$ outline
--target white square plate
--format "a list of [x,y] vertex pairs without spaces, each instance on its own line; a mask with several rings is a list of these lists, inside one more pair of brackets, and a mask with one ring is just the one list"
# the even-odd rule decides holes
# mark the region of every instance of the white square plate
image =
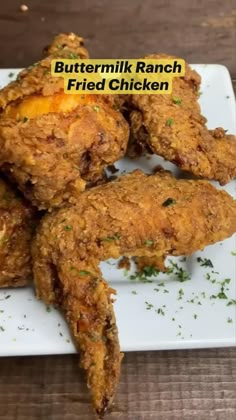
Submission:
[[[145,283],[128,279],[132,272],[127,273],[116,269],[116,263],[112,261],[101,264],[104,276],[118,292],[115,307],[122,351],[194,348],[231,346],[236,344],[236,289],[235,285],[236,275],[236,241],[234,236],[221,243],[207,247],[203,252],[199,252],[181,262],[181,258],[171,258],[190,274],[191,280],[181,283],[175,275],[166,275],[160,274],[156,277],[150,277],[151,282]],[[0,355],[26,355],[59,354],[75,352],[68,329],[61,315],[54,309],[47,309],[43,303],[36,301],[32,287],[17,290],[7,289],[0,291]],[[208,128],[214,128],[220,126],[235,134],[235,100],[230,77],[226,67],[219,65],[192,65],[202,76],[201,96],[200,100],[202,112],[208,119]],[[123,159],[115,164],[122,172],[140,168],[147,172],[151,172],[152,168],[161,163],[164,167],[170,169],[178,176],[182,173],[173,165],[155,156],[150,158],[144,157],[134,161]],[[19,70],[0,70],[0,85],[4,87],[12,78],[12,71],[15,75]],[[212,260],[213,267],[202,267],[196,259],[200,257]],[[234,181],[223,188],[236,198],[236,182]],[[219,298],[222,284],[225,279],[224,292],[227,298]]]

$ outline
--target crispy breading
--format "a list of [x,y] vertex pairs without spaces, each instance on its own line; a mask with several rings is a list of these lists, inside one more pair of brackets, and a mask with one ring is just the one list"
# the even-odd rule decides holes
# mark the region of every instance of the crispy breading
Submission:
[[18,193],[4,181],[0,178],[0,287],[14,287],[23,286],[32,281],[31,252],[31,241],[33,233],[36,213],[34,209],[20,197]]
[[[154,153],[161,156],[196,176],[212,180],[217,180],[223,185],[236,177],[236,137],[231,135],[226,135],[223,129],[208,130],[206,126],[206,119],[201,115],[199,104],[197,103],[200,78],[187,64],[186,71],[186,75],[180,78],[178,77],[173,80],[173,87],[172,94],[140,95],[131,95],[129,98],[129,107],[133,110],[130,115],[131,127],[131,145],[130,147],[132,155],[136,144],[146,145]],[[161,56],[153,54],[152,58],[160,58]]]
[[99,268],[100,262],[109,258],[116,258],[123,256],[159,257],[159,261],[167,255],[187,255],[232,235],[236,230],[236,203],[230,195],[223,191],[219,191],[206,181],[177,180],[165,171],[148,176],[138,170],[129,175],[122,176],[116,181],[90,189],[81,194],[76,205],[53,212],[45,217],[38,231],[33,246],[33,266],[37,295],[47,303],[58,304],[64,312],[81,357],[81,365],[86,371],[95,410],[101,415],[110,404],[119,378],[120,366],[119,344],[110,295],[113,291],[107,285]]
[[82,39],[73,34],[63,35],[56,37],[48,51],[51,55],[22,72],[16,82],[13,82],[0,92],[0,106],[2,110],[0,117],[0,165],[5,173],[18,184],[19,188],[30,201],[40,209],[49,209],[55,206],[61,206],[64,202],[71,200],[89,185],[93,184],[102,178],[105,167],[114,162],[124,155],[128,141],[129,127],[123,116],[118,110],[113,97],[105,95],[68,95],[64,93],[63,84],[63,79],[52,77],[50,73],[50,65],[52,58],[60,57],[65,58],[86,57],[87,53],[82,46]]

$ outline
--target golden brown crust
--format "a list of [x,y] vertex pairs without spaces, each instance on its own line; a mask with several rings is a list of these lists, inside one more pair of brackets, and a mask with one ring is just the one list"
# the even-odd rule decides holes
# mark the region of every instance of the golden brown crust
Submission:
[[51,55],[22,72],[17,81],[10,84],[0,92],[0,106],[3,110],[0,119],[0,163],[2,170],[16,182],[21,190],[29,200],[40,209],[50,209],[55,206],[59,206],[72,199],[73,195],[77,196],[88,185],[93,184],[103,177],[104,168],[124,155],[128,140],[129,130],[128,125],[121,113],[116,108],[115,101],[112,96],[104,95],[65,95],[63,89],[63,79],[52,77],[50,73],[50,63],[53,58],[64,58],[87,57],[87,53],[82,46],[83,39],[73,34],[61,34],[56,37],[48,51]]
[[[91,183],[101,178],[104,168],[110,163],[115,161],[125,153],[128,136],[128,127],[121,114],[113,109],[103,101],[97,101],[79,105],[74,111],[67,114],[51,113],[26,121],[21,121],[16,124],[14,120],[7,118],[0,120],[0,162],[2,169],[14,179],[25,196],[35,205],[40,208],[49,208],[55,206],[60,206],[63,202],[71,200],[84,190],[87,183]],[[93,109],[99,107],[99,112]]]
[[[81,365],[86,370],[94,405],[98,413],[102,413],[112,398],[119,378],[120,364],[119,347],[114,316],[112,310],[109,288],[102,277],[99,267],[100,262],[109,258],[137,256],[162,260],[167,255],[188,255],[208,245],[232,235],[236,230],[236,203],[226,192],[217,190],[206,181],[175,180],[169,173],[162,171],[155,175],[148,176],[136,170],[133,174],[123,176],[117,181],[93,188],[81,194],[76,205],[56,211],[45,217],[39,229],[33,247],[33,260],[35,283],[38,296],[48,303],[57,303],[64,310],[78,349],[82,351]],[[75,329],[79,321],[79,330]]]
[[219,136],[213,131],[209,131],[206,127],[206,119],[201,115],[199,105],[197,102],[200,77],[187,66],[186,74],[184,78],[175,78],[173,82],[173,90],[171,95],[132,95],[129,100],[133,109],[130,116],[131,124],[131,151],[136,143],[147,144],[153,152],[176,164],[182,169],[188,171],[197,176],[218,181],[222,184],[228,183],[231,179],[236,177],[236,140],[235,136],[227,136],[222,129],[218,129],[222,134]]
[[0,90],[0,109],[4,110],[9,103],[19,100],[26,96],[34,94],[41,94],[44,96],[52,95],[64,89],[64,84],[62,78],[53,77],[51,74],[51,60],[57,58],[88,58],[88,51],[83,46],[83,38],[70,34],[60,34],[54,38],[51,45],[47,50],[48,52],[47,57],[23,70],[19,74],[16,81],[11,82],[7,86]]
[[35,212],[30,205],[23,200],[14,190],[1,179],[0,180],[0,287],[15,287],[27,285],[32,279],[31,255],[30,248],[35,219]]

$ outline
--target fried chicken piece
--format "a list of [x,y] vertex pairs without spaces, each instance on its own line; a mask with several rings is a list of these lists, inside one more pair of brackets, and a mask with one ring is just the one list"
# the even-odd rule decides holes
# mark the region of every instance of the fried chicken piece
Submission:
[[[134,151],[137,146],[143,150],[145,144],[153,153],[159,155],[177,165],[182,169],[191,173],[196,176],[218,181],[223,185],[236,177],[236,137],[231,135],[226,135],[224,130],[219,128],[215,130],[208,130],[206,126],[206,119],[201,115],[199,104],[197,103],[198,95],[198,90],[200,83],[200,77],[187,64],[185,77],[180,77],[174,78],[172,94],[140,95],[132,95],[129,99],[129,107],[133,110],[130,115],[131,127],[131,135],[130,154],[134,156]],[[149,58],[161,58],[162,56],[154,55]]]
[[128,140],[129,130],[128,125],[121,113],[116,108],[113,96],[93,95],[64,94],[63,78],[52,77],[50,73],[50,63],[53,58],[82,58],[87,57],[87,52],[82,46],[82,38],[78,37],[73,34],[65,35],[57,36],[48,51],[51,55],[22,72],[17,80],[9,85],[0,92],[0,106],[2,110],[0,117],[0,165],[5,173],[18,184],[19,188],[34,205],[41,209],[49,209],[55,206],[60,206],[65,202],[70,201],[88,186],[97,182],[103,176],[104,168],[124,155]]
[[138,170],[131,174],[123,176],[116,181],[85,191],[74,206],[54,211],[45,217],[37,233],[33,246],[33,267],[37,296],[46,302],[59,305],[64,312],[81,357],[81,365],[85,370],[95,409],[101,415],[109,405],[113,398],[120,372],[120,357],[117,333],[110,295],[113,291],[107,285],[99,268],[99,263],[104,260],[124,256],[159,257],[159,261],[167,255],[187,255],[232,235],[236,230],[236,203],[230,195],[223,191],[219,191],[206,181],[177,180],[165,171],[148,176]]
[[4,181],[0,178],[0,288],[7,287],[15,287],[27,285],[32,279],[31,254],[31,241],[33,233],[35,220],[35,212],[31,206],[23,199]]

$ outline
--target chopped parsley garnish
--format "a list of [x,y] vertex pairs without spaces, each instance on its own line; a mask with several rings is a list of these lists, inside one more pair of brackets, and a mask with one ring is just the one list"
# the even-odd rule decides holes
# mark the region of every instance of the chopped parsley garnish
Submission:
[[100,107],[96,105],[94,106],[93,107],[93,108],[95,112],[99,112],[100,111]]
[[88,271],[84,270],[80,270],[79,272],[78,270],[78,274],[82,276],[88,275],[92,274]]
[[184,294],[184,293],[183,289],[179,289],[178,294],[178,300],[181,300],[183,298]]
[[194,314],[194,319],[197,319],[197,314]]
[[155,267],[151,266],[145,266],[143,269],[143,274],[145,274],[145,276],[149,277],[154,276],[158,274],[159,274],[159,269],[158,271]]
[[[159,270],[152,266],[144,266],[142,270],[143,271],[137,272],[133,275],[129,276],[130,280],[136,280],[148,283],[152,283],[152,281],[148,279],[151,277],[159,274]],[[155,290],[158,291],[158,289]],[[164,282],[163,285],[164,287]]]
[[178,264],[173,262],[174,261],[170,261],[170,263],[172,266],[173,267],[168,267],[168,274],[173,274],[177,276],[180,282],[183,282],[191,279],[190,275],[189,274],[186,270],[183,270],[183,268],[178,266]]
[[233,322],[232,318],[228,317],[227,320],[228,323],[233,323]]
[[23,116],[23,123],[27,122],[28,120],[29,119],[25,116],[24,118]]
[[68,225],[67,225],[63,228],[67,231],[71,231],[72,230],[72,226]]
[[151,240],[147,239],[147,241],[146,239],[144,243],[146,244],[144,245],[151,246],[155,243]]
[[159,285],[157,286],[161,287],[165,287],[165,283],[163,282],[161,282],[157,284]]
[[147,302],[145,302],[146,306],[146,309],[149,310],[153,308],[153,304],[151,304]]
[[182,99],[175,97],[172,98],[174,104],[181,105],[182,103]]
[[0,326],[0,329],[2,332],[5,331],[4,327],[2,326]]
[[12,72],[11,71],[8,75],[9,79],[10,78],[14,77],[14,73]]
[[231,299],[227,304],[227,306],[236,305],[236,300],[235,299]]
[[198,257],[197,260],[200,264],[200,265],[205,267],[209,267],[213,268],[214,267],[212,261],[210,259]]
[[137,295],[137,292],[133,290],[131,293],[135,295]]
[[109,236],[105,238],[101,238],[100,240],[104,242],[111,242],[115,240],[117,240],[121,238],[121,235],[119,233],[115,233],[113,236]]
[[46,309],[46,310],[48,313],[51,312],[51,307],[47,306]]
[[170,127],[173,125],[174,121],[172,118],[170,118],[166,121],[166,125]]
[[225,293],[224,291],[224,287],[222,284],[220,291],[217,295],[212,295],[211,294],[210,299],[228,299],[228,297]]
[[234,256],[236,256],[236,251],[231,251],[231,255]]
[[163,202],[162,205],[164,207],[168,207],[168,206],[176,204],[176,200],[172,198],[169,198]]
[[158,308],[156,311],[157,313],[163,316],[165,315],[165,313],[162,308]]
[[78,59],[78,54],[72,53],[70,53],[69,56],[70,59]]

